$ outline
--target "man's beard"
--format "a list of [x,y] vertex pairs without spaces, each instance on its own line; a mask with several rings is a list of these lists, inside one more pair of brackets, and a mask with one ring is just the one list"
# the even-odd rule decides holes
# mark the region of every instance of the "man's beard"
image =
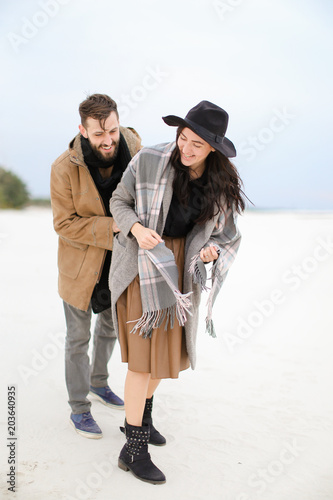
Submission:
[[101,161],[101,166],[100,164],[99,168],[108,168],[112,165],[114,164],[115,159],[116,159],[119,148],[119,141],[115,142],[114,140],[111,144],[115,146],[114,147],[113,151],[109,153],[101,151],[101,146],[98,146],[98,147],[91,143],[90,139],[88,138],[89,143],[93,152],[97,158]]

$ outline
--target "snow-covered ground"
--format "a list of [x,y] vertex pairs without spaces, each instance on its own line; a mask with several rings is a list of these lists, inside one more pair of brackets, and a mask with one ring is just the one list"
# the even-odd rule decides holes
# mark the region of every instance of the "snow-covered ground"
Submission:
[[[249,212],[238,221],[244,238],[239,254],[215,305],[214,314],[218,338],[213,340],[204,333],[204,305],[203,301],[198,344],[198,365],[196,370],[183,372],[178,380],[165,380],[156,395],[154,417],[156,426],[168,439],[167,447],[150,447],[152,458],[168,477],[165,485],[155,486],[141,482],[117,467],[117,458],[124,441],[119,429],[125,412],[108,409],[97,401],[93,401],[92,412],[105,434],[102,440],[88,440],[77,435],[69,423],[69,409],[64,379],[64,348],[65,326],[61,301],[57,293],[57,238],[53,230],[51,210],[31,208],[23,211],[0,211],[0,322],[1,326],[0,451],[0,497],[27,500],[109,500],[113,499],[258,500],[333,500],[333,365],[332,361],[333,329],[332,279],[333,273],[333,214]],[[118,344],[110,363],[110,386],[122,397],[126,366],[121,362]],[[8,440],[7,386],[16,386],[16,422],[17,440]],[[8,490],[10,443],[16,460],[16,495]]]

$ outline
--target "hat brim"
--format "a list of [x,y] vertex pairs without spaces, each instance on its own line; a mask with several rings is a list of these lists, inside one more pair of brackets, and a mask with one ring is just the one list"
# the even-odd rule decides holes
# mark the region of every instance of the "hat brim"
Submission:
[[173,115],[169,115],[162,118],[165,123],[170,126],[181,126],[188,127],[203,139],[215,149],[222,153],[224,155],[229,158],[235,157],[237,153],[234,145],[228,138],[224,137],[222,143],[218,143],[211,139],[210,137],[206,136],[202,129],[198,130],[193,122],[189,123],[186,119]]

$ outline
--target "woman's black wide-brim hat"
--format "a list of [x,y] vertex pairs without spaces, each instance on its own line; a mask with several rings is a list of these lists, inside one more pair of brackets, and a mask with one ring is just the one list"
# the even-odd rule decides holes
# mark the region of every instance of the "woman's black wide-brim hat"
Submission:
[[183,126],[189,128],[203,139],[215,149],[219,151],[224,155],[228,157],[236,157],[236,150],[233,144],[229,139],[225,137],[229,119],[228,113],[218,106],[208,101],[202,101],[190,110],[184,119],[174,115],[169,115],[162,118],[167,125],[172,126]]

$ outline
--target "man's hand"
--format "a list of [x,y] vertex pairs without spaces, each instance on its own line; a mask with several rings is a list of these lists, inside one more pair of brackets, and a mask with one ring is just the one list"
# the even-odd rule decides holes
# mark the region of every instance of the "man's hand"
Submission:
[[131,231],[133,235],[136,239],[140,248],[149,250],[154,248],[157,245],[163,241],[156,231],[152,230],[153,229],[146,228],[137,222],[132,226]]
[[120,230],[115,221],[113,219],[113,222],[112,229],[114,233],[116,233],[120,232]]

